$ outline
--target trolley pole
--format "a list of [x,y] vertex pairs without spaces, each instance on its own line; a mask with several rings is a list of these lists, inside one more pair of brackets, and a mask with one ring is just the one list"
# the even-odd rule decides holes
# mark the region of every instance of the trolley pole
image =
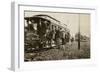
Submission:
[[78,16],[79,20],[78,25],[79,23],[78,32],[78,50],[80,50],[80,12]]

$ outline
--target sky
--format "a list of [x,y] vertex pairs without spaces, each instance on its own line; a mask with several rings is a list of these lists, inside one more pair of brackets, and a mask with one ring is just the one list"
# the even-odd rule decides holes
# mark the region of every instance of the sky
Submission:
[[80,31],[82,35],[86,35],[86,36],[90,37],[90,15],[89,14],[85,14],[71,13],[66,13],[52,12],[39,12],[29,11],[25,11],[24,16],[27,17],[31,17],[35,15],[41,14],[45,14],[50,16],[58,20],[62,23],[66,24],[68,27],[67,28],[69,29],[72,36],[76,36],[74,35],[78,32],[79,28],[79,24],[80,26]]

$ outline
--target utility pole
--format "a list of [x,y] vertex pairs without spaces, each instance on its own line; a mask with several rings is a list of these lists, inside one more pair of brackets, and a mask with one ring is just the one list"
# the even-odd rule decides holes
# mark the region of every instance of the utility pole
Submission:
[[79,20],[78,25],[79,23],[78,27],[79,25],[78,30],[78,50],[80,50],[80,12],[78,15]]

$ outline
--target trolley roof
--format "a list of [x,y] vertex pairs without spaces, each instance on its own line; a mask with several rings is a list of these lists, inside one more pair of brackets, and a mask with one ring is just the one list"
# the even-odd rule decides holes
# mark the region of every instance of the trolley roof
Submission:
[[66,24],[63,24],[58,20],[48,15],[40,14],[39,15],[35,15],[31,17],[25,17],[24,19],[28,20],[37,19],[35,18],[39,19],[43,19],[51,22],[51,23],[55,23],[57,25],[61,27],[66,28],[66,30],[70,31],[68,30],[70,29],[68,29]]

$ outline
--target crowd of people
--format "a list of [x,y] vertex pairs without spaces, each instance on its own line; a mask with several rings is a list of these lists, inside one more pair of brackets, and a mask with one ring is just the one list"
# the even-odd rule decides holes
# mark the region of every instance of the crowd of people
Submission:
[[39,48],[46,47],[46,48],[51,47],[57,46],[55,47],[60,48],[60,45],[67,45],[65,44],[69,42],[69,41],[73,42],[73,39],[70,39],[71,36],[69,31],[66,30],[66,28],[61,27],[57,25],[51,25],[51,23],[47,21],[39,21],[38,23],[34,22],[30,21],[32,22],[28,25],[28,30],[26,31],[30,32],[30,30],[33,34],[37,34],[39,39],[39,40],[38,44]]
[[[45,31],[44,35],[42,32],[44,31],[42,30],[39,31],[38,29],[39,33],[43,34],[41,36],[40,34],[41,44],[42,42],[44,46],[49,47],[57,46],[59,49],[60,45],[65,45],[68,41],[69,43],[70,37],[70,32],[65,31],[64,28],[63,28],[56,26],[52,25],[52,26],[53,27],[49,26],[48,27],[44,29],[45,26],[43,26],[43,28]],[[51,28],[50,29],[50,27],[51,27]]]

